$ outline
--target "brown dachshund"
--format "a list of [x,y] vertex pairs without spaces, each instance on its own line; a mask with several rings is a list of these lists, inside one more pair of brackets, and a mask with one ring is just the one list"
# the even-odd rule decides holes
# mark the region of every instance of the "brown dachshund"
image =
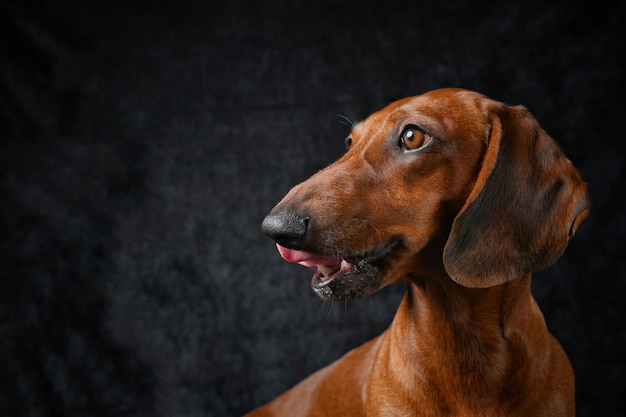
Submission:
[[523,106],[510,107],[474,92],[458,89],[444,89],[397,101],[355,125],[345,144],[350,148],[341,159],[291,190],[263,221],[262,230],[275,241],[284,260],[318,268],[312,279],[313,290],[324,299],[355,299],[403,279],[409,286],[390,327],[380,336],[355,349],[269,403],[253,411],[250,416],[547,416],[574,416],[574,376],[568,358],[555,338],[547,330],[543,316],[530,292],[531,273],[546,267],[559,257],[588,211],[588,191],[577,170]]

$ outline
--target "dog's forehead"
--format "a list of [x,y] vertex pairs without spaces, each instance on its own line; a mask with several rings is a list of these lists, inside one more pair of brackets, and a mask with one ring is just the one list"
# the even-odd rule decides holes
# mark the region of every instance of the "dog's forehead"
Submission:
[[478,120],[482,120],[484,115],[486,115],[488,106],[491,100],[481,94],[466,90],[452,89],[445,89],[443,90],[437,90],[421,95],[413,97],[409,100],[401,102],[396,111],[408,113],[409,117],[421,117],[450,127],[455,126],[462,126],[469,127]]
[[455,89],[443,89],[395,101],[379,111],[372,114],[364,121],[355,126],[353,131],[355,135],[371,135],[381,131],[396,130],[407,124],[415,124],[437,135],[446,136],[461,130],[465,131],[470,130],[482,131],[486,125],[488,103],[492,101],[481,94],[467,90]]

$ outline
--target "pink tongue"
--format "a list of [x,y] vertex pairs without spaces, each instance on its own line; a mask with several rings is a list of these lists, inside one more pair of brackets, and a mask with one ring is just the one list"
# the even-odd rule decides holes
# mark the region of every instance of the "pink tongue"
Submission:
[[289,249],[277,244],[277,248],[280,254],[286,261],[299,264],[306,267],[316,267],[316,265],[335,266],[339,266],[342,260],[335,258],[319,256],[308,252],[290,249]]

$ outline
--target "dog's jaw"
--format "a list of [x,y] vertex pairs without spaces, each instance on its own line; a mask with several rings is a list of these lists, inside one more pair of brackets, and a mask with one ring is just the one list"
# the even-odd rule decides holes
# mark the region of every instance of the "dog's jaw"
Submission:
[[365,262],[355,265],[351,264],[346,268],[340,270],[326,277],[322,277],[319,271],[312,277],[311,286],[314,292],[321,298],[325,300],[352,300],[360,298],[370,294],[378,290],[384,281],[384,275],[381,273],[380,268]]
[[400,238],[394,238],[386,245],[369,251],[360,255],[356,255],[340,257],[330,257],[299,250],[290,249],[277,244],[278,250],[282,257],[289,262],[316,269],[311,281],[311,286],[314,292],[324,300],[353,300],[371,294],[385,285],[385,272],[391,259],[404,241]]

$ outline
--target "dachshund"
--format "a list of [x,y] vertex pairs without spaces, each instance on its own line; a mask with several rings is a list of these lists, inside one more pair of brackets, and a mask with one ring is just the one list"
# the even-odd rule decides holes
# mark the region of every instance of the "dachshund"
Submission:
[[267,404],[251,412],[248,416],[457,416],[516,416],[551,417],[575,415],[573,370],[563,348],[548,331],[542,314],[531,293],[531,274],[552,264],[561,254],[590,209],[587,186],[564,152],[523,106],[509,106],[472,91],[447,88],[396,101],[354,126],[346,141],[348,150],[340,159],[291,190],[264,219],[261,230],[275,241],[284,260],[316,269],[310,286],[324,300],[354,300],[404,279],[409,285],[390,327],[378,337],[354,349]]

